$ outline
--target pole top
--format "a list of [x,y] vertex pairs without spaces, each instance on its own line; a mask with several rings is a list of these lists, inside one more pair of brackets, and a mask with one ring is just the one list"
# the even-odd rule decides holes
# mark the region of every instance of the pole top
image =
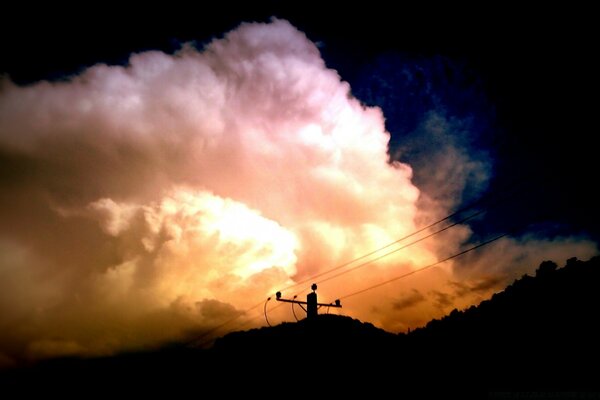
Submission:
[[317,289],[317,287],[316,283],[314,283],[311,285],[311,289],[314,291],[318,290]]

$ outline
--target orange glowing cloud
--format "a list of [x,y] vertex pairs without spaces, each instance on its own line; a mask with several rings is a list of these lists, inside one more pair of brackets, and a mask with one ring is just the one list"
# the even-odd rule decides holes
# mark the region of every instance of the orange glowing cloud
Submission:
[[[3,360],[35,359],[65,354],[101,354],[190,337],[232,317],[285,286],[369,252],[430,222],[424,217],[449,212],[447,203],[424,202],[420,190],[411,181],[412,167],[399,161],[389,162],[388,137],[380,109],[366,107],[350,95],[350,86],[325,65],[316,46],[286,21],[276,20],[268,24],[245,24],[200,50],[185,46],[173,56],[155,51],[132,55],[127,66],[96,65],[64,82],[41,82],[21,88],[5,78],[0,87],[0,159],[5,167],[0,176],[0,255],[0,323],[14,327],[0,332],[0,355]],[[450,265],[347,302],[342,311],[390,329],[403,330],[446,311],[433,300],[450,291],[455,278]],[[469,228],[462,225],[450,232],[411,247],[359,271],[321,284],[320,298],[331,299],[437,260],[439,254],[455,251],[469,238]],[[570,254],[573,242],[555,243],[556,253],[586,257],[597,251],[591,243],[577,241],[578,254]],[[493,287],[467,293],[457,304],[468,304],[493,291]],[[273,321],[290,320],[289,310],[280,308],[272,313]]]

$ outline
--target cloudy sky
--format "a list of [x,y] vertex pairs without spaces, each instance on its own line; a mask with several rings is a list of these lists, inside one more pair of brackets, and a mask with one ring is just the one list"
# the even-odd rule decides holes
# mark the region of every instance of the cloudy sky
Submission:
[[[582,99],[589,86],[589,28],[582,19],[577,30],[564,31],[556,22],[559,13],[501,10],[473,21],[460,13],[430,13],[406,7],[392,15],[372,10],[348,15],[266,5],[229,13],[178,11],[147,14],[100,12],[98,18],[16,14],[19,29],[3,32],[0,96],[0,367],[62,355],[101,355],[194,338],[234,317],[239,318],[222,330],[262,325],[262,303],[273,293],[376,250],[482,199],[476,206],[431,229],[335,272],[342,272],[480,211],[474,218],[334,279],[324,275],[283,292],[285,296],[304,295],[313,280],[319,282],[320,301],[331,300],[423,267],[507,232],[507,236],[477,251],[377,289],[344,300],[340,312],[397,332],[417,327],[454,309],[476,304],[524,273],[533,273],[540,262],[549,258],[561,264],[571,256],[586,259],[598,253],[597,212],[590,194],[594,180],[591,109]],[[290,308],[268,303],[271,323],[294,320]]]

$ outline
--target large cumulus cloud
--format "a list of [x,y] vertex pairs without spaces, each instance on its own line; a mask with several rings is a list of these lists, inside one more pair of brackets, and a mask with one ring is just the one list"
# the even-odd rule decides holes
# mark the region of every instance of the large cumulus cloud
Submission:
[[[127,348],[187,338],[231,318],[279,288],[367,252],[415,230],[427,215],[441,215],[451,202],[419,202],[420,191],[412,182],[412,167],[400,161],[390,162],[384,119],[380,109],[366,107],[350,95],[350,88],[335,71],[326,67],[316,46],[286,21],[276,20],[268,24],[245,24],[200,50],[187,45],[173,55],[153,51],[132,55],[127,66],[96,65],[64,81],[18,86],[5,77],[0,86],[0,311],[0,361],[7,365],[15,360],[75,354],[104,354]],[[383,312],[366,298],[347,305],[344,311],[392,329],[403,329],[440,311],[421,295],[451,286],[451,270],[440,269],[413,282],[412,296],[398,296],[399,286],[377,293],[378,300],[389,300],[394,312]],[[457,250],[469,237],[469,227],[458,227],[451,236],[420,244],[380,262],[362,274],[350,274],[319,289],[321,296],[329,298],[368,284],[436,260],[436,253]],[[583,257],[595,251],[591,243],[577,244]],[[441,136],[445,127],[433,115],[431,124]]]

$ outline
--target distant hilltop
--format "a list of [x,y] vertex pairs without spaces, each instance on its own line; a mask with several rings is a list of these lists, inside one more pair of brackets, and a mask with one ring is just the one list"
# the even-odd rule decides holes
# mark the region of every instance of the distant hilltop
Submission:
[[600,305],[600,256],[584,262],[572,257],[562,269],[551,261],[542,261],[534,276],[525,275],[488,300],[462,311],[454,310],[448,315],[408,334],[395,335],[348,317],[320,315],[316,321],[304,320],[298,323],[286,323],[273,327],[230,333],[216,342],[214,351],[235,365],[245,365],[244,360],[263,359],[266,365],[284,365],[291,360],[296,367],[306,372],[314,365],[328,365],[329,374],[360,379],[402,378],[404,387],[431,387],[431,380],[440,383],[439,390],[513,390],[540,389],[567,390],[600,388],[600,381],[595,363],[600,359],[600,330],[598,320]]
[[417,392],[422,396],[428,393],[463,393],[485,398],[506,398],[502,395],[514,391],[545,391],[574,393],[580,390],[593,391],[600,389],[597,364],[600,357],[600,330],[598,320],[600,301],[600,256],[587,261],[569,260],[562,269],[549,260],[541,263],[534,276],[525,275],[488,300],[462,311],[454,310],[448,315],[408,334],[393,334],[349,317],[321,314],[315,319],[228,334],[217,340],[211,350],[199,350],[184,346],[172,346],[158,351],[134,353],[96,359],[69,359],[48,361],[32,368],[9,372],[0,377],[3,386],[27,392],[42,390],[47,394],[71,389],[78,395],[80,388],[114,389],[153,394],[157,389],[206,391],[217,388],[227,394],[263,393],[277,397],[280,392],[340,395],[364,393],[372,397],[388,396],[392,393],[399,398]]

